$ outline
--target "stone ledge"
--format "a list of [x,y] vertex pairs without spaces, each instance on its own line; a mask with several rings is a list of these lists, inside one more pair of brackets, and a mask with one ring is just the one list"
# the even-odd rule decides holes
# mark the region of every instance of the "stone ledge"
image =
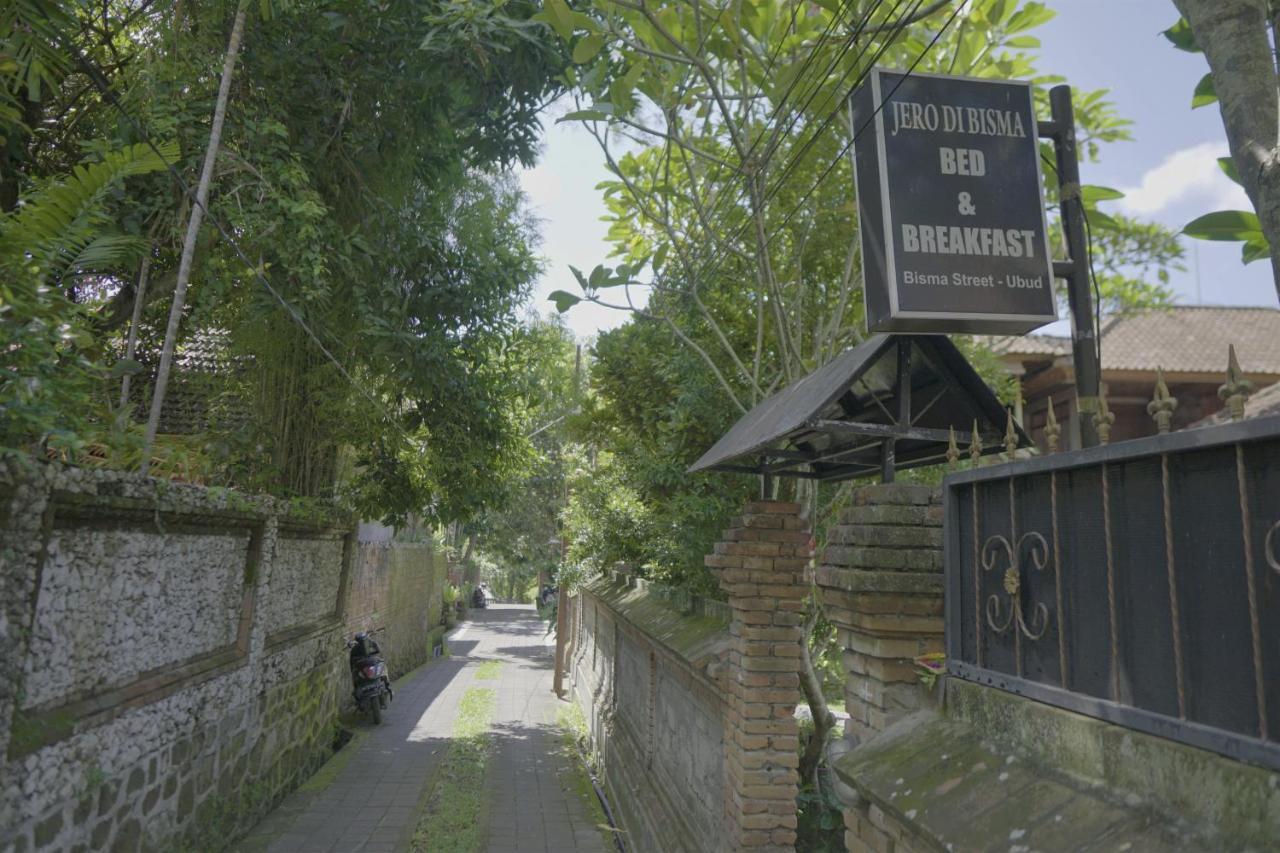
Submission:
[[1129,805],[1099,789],[1084,786],[983,742],[976,728],[932,712],[919,712],[902,720],[837,760],[834,767],[841,781],[855,789],[861,801],[851,809],[851,824],[873,837],[888,839],[900,848],[963,851],[995,850],[1073,851],[1096,845],[1113,850],[1215,849],[1156,813]]
[[622,619],[640,629],[645,635],[683,661],[694,671],[705,675],[704,667],[727,650],[731,640],[726,623],[715,617],[685,614],[663,598],[650,592],[643,584],[633,587],[627,584],[620,584],[605,576],[584,584],[583,590]]
[[869,571],[824,565],[817,569],[817,583],[821,588],[843,590],[849,592],[867,592],[942,595],[944,588],[944,577],[942,573],[923,572]]
[[1060,768],[1085,784],[1137,795],[1170,818],[1188,820],[1218,843],[1218,848],[1255,847],[1266,848],[1280,838],[1280,774],[1204,750],[953,677],[946,680],[946,702],[948,715],[992,736],[1000,745],[1027,755],[1032,761]]
[[1280,835],[1280,774],[980,685],[947,678],[945,715],[932,711],[913,713],[835,761],[836,774],[862,799],[846,812],[852,832],[901,840],[906,848],[981,850],[1009,847],[1047,851],[1080,849],[1095,841],[1109,849],[1210,850],[1267,849]]

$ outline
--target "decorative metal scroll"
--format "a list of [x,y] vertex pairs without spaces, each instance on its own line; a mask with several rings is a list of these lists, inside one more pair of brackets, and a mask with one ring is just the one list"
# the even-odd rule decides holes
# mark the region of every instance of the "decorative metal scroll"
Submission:
[[[1003,587],[1008,598],[1007,613],[1001,617],[1003,608],[998,594],[994,593],[987,599],[985,612],[988,625],[996,634],[1004,634],[1015,622],[1019,631],[1033,642],[1043,637],[1049,626],[1049,611],[1044,603],[1035,603],[1030,624],[1024,614],[1021,594],[1023,562],[1020,555],[1026,550],[1032,569],[1043,572],[1048,562],[1049,547],[1044,537],[1039,532],[1031,531],[1024,534],[1012,545],[1006,537],[997,534],[987,540],[980,551],[983,572],[994,571],[1001,552],[1007,557],[1008,564],[1003,576]],[[1030,542],[1030,546],[1024,549],[1024,544]],[[1033,628],[1038,623],[1038,629]]]
[[1277,558],[1276,549],[1276,540],[1280,538],[1277,534],[1280,533],[1280,521],[1277,521],[1270,529],[1267,534],[1265,540],[1265,557],[1268,564],[1273,571],[1280,573],[1280,558]]

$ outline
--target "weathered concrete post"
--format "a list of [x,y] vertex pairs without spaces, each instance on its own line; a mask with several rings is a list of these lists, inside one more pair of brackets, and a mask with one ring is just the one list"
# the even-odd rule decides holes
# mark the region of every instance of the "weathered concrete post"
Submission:
[[[853,505],[842,513],[817,572],[825,613],[837,629],[846,671],[846,708],[849,714],[843,743],[836,746],[846,750],[871,737],[929,702],[912,659],[943,650],[942,506],[940,493],[926,486],[893,484],[867,486],[855,492]],[[850,851],[884,850],[891,837],[876,822],[880,810],[850,800],[845,807],[846,845]]]
[[706,559],[730,599],[732,644],[722,677],[728,699],[725,741],[726,776],[724,849],[793,850],[795,842],[798,750],[798,727],[793,713],[800,697],[799,680],[801,628],[809,534],[797,503],[750,502]]

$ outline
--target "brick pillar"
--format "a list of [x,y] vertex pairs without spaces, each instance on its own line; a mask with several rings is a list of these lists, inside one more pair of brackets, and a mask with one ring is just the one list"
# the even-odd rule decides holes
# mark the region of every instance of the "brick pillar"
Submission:
[[846,709],[850,715],[845,735],[855,745],[930,701],[920,683],[912,660],[919,655],[943,650],[942,510],[940,493],[928,487],[902,484],[880,484],[855,491],[852,507],[844,510],[830,537],[817,574],[827,618],[836,626],[846,669]]
[[796,798],[798,791],[798,727],[793,713],[801,697],[799,683],[801,628],[809,534],[798,504],[777,502],[748,502],[741,517],[734,519],[706,563],[716,574],[731,607],[731,647],[721,676],[728,705],[725,735],[726,780],[724,849],[794,850],[797,823]]

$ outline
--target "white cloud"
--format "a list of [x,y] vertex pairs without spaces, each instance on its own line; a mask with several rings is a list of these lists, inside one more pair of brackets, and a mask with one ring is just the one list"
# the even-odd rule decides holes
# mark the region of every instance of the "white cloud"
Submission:
[[1121,188],[1126,197],[1118,202],[1127,213],[1147,215],[1159,214],[1180,203],[1194,201],[1197,207],[1206,211],[1222,209],[1252,209],[1242,189],[1223,174],[1216,160],[1229,154],[1225,142],[1209,142],[1176,151],[1168,156],[1158,165],[1144,173],[1138,186]]

